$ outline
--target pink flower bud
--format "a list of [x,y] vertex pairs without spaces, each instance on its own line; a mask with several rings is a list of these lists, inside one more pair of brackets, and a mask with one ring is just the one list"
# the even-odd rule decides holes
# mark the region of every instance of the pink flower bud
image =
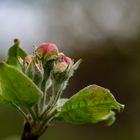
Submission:
[[74,63],[74,61],[69,57],[65,55],[62,55],[58,56],[58,61],[60,62],[64,62],[69,65]]
[[37,55],[39,55],[42,59],[42,57],[46,57],[50,54],[57,54],[59,52],[57,46],[55,44],[49,43],[44,43],[40,44],[36,51]]
[[72,59],[64,55],[62,55],[58,57],[58,62],[56,63],[55,70],[56,73],[60,73],[65,71],[70,64],[71,66],[74,62]]
[[23,60],[23,64],[28,64],[33,60],[34,56],[31,54],[27,55]]
[[59,62],[56,64],[55,71],[56,73],[60,73],[65,71],[68,66],[68,64],[64,62]]
[[63,61],[70,65],[71,64],[75,63],[74,62],[70,57],[63,55],[65,56],[61,56],[63,57]]

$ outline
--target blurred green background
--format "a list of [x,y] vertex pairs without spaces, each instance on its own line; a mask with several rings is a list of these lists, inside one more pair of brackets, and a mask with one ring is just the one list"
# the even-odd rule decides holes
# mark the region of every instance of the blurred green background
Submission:
[[[61,0],[0,0],[0,58],[3,59],[6,57],[6,52],[12,41],[16,37],[21,38],[21,43],[23,48],[30,52],[33,52],[33,45],[36,45],[42,42],[52,42],[57,44],[62,51],[76,60],[82,57],[83,61],[80,67],[70,81],[69,85],[64,95],[65,97],[69,97],[85,86],[95,83],[106,88],[110,89],[120,103],[122,103],[126,105],[125,111],[121,114],[117,114],[117,119],[114,125],[110,127],[105,126],[104,123],[80,125],[74,125],[63,122],[52,123],[51,127],[46,132],[41,138],[40,140],[116,140],[140,140],[140,63],[140,1],[138,0]],[[0,140],[13,140],[15,136],[20,136],[23,128],[23,121],[20,115],[12,108],[8,106],[0,105]]]

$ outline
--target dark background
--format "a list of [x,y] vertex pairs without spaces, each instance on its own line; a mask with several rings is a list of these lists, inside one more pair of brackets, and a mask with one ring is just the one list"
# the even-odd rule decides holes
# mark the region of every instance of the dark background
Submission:
[[[59,49],[76,60],[82,57],[83,61],[80,67],[70,81],[69,85],[64,95],[69,97],[85,86],[95,83],[106,88],[110,89],[118,101],[126,105],[125,111],[121,114],[117,114],[117,119],[114,125],[110,127],[105,126],[104,123],[80,125],[74,125],[63,122],[57,122],[50,127],[46,133],[42,136],[41,140],[89,140],[140,140],[140,71],[140,15],[139,17],[140,9],[140,0],[61,0],[0,0],[0,58],[4,59],[6,55],[6,52],[15,37],[19,37],[23,48],[30,52],[34,51],[32,45],[36,45],[42,42],[51,42],[56,43],[59,47]],[[23,125],[23,121],[20,115],[12,108],[8,106],[0,105],[0,140],[15,140],[14,136],[20,136]]]

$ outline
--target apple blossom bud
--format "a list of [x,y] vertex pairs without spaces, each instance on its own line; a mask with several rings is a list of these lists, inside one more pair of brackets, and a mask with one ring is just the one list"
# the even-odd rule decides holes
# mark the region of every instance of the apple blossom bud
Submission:
[[42,43],[42,45],[41,43],[37,49],[36,48],[36,53],[40,58],[47,57],[51,54],[57,54],[59,52],[57,46],[55,44],[49,43]]
[[26,75],[39,87],[41,86],[43,79],[44,73],[44,69],[41,61],[36,58],[35,57],[34,55],[30,54],[26,56],[23,60],[23,70]]
[[56,64],[55,71],[56,73],[60,73],[65,71],[68,65],[68,64],[64,62],[60,62]]
[[67,56],[63,56],[63,61],[70,65],[71,64],[75,63],[74,62],[71,58]]
[[34,56],[31,54],[27,55],[23,60],[23,64],[28,64],[33,60]]
[[55,70],[56,73],[60,73],[65,71],[69,65],[72,65],[74,63],[72,59],[67,56],[63,55],[62,55],[58,57],[58,62],[56,63]]

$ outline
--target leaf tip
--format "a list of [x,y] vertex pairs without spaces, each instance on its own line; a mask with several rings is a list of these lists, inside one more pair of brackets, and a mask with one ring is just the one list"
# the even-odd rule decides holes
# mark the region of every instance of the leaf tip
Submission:
[[119,104],[120,107],[119,112],[123,112],[125,108],[125,105],[123,104]]
[[80,59],[73,65],[73,69],[76,70],[77,70],[79,66],[82,62],[84,60]]
[[13,40],[14,44],[20,44],[20,42],[19,38],[16,38]]

